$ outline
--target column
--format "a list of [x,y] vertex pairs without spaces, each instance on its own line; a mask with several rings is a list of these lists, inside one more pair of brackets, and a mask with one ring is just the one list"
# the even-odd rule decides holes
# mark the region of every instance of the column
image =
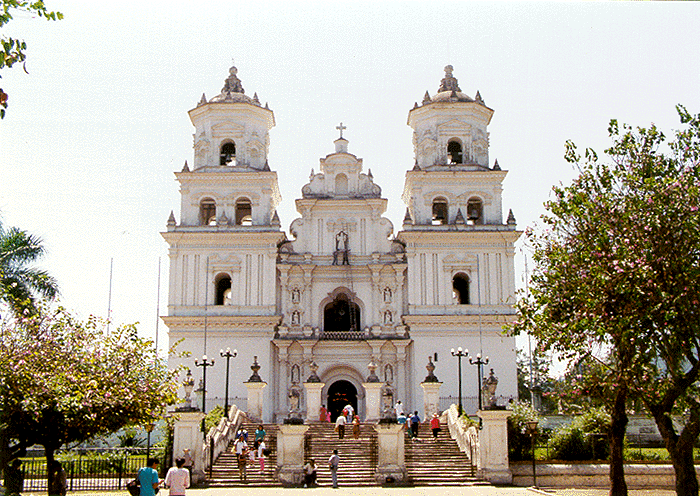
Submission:
[[263,390],[267,384],[266,382],[245,382],[247,390],[247,413],[250,420],[256,422],[263,423]]
[[509,467],[508,454],[507,419],[514,412],[506,410],[480,410],[476,413],[482,420],[483,427],[479,434],[479,475],[490,482],[496,484],[510,484],[512,480],[512,473]]
[[193,462],[192,478],[193,484],[205,480],[204,468],[203,445],[203,434],[201,429],[202,421],[205,416],[202,412],[196,412],[179,412],[175,414],[176,420],[174,426],[174,431],[173,454],[175,458],[183,456],[184,449],[189,449]]
[[319,421],[319,412],[321,405],[321,396],[322,390],[326,383],[318,382],[307,382],[303,383],[306,390],[306,422]]
[[309,426],[305,425],[291,424],[278,425],[277,442],[277,476],[279,481],[285,486],[297,486],[302,484],[303,478],[304,450],[304,439]]
[[375,481],[380,485],[405,482],[407,477],[405,465],[404,429],[402,425],[394,423],[380,423],[373,426],[378,435],[378,462],[375,474]]
[[443,383],[441,382],[422,382],[421,384],[424,394],[423,393],[424,404],[423,419],[427,421],[427,420],[431,419],[434,413],[439,413],[439,391]]

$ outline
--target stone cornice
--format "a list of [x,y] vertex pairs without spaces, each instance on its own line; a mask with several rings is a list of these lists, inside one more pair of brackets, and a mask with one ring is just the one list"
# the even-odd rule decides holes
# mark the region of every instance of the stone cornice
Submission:
[[[206,321],[208,331],[224,330],[225,331],[236,331],[240,330],[249,331],[272,331],[281,321],[282,315],[258,316],[245,316],[237,315],[235,316],[207,316]],[[205,319],[203,315],[197,316],[165,316],[161,317],[164,322],[171,332],[196,331],[203,330]]]
[[495,328],[499,329],[504,325],[514,320],[516,315],[482,315],[481,318],[477,315],[469,314],[471,315],[403,315],[402,320],[410,329],[410,333],[427,328],[436,330],[451,329],[465,330],[466,328],[475,329],[480,326],[488,330],[487,328]]
[[223,246],[229,247],[233,246],[258,247],[264,248],[271,244],[276,247],[278,243],[286,239],[285,232],[278,230],[273,230],[269,227],[260,226],[260,230],[250,231],[251,227],[246,227],[235,229],[224,227],[203,226],[186,230],[179,228],[166,232],[160,232],[164,239],[171,245],[176,244],[180,246],[221,248]]
[[476,242],[495,248],[505,248],[512,250],[512,244],[519,239],[523,232],[506,225],[489,225],[467,226],[445,225],[438,226],[416,225],[407,230],[398,231],[396,238],[407,245],[407,253],[411,244],[423,247],[435,246],[442,250],[447,243],[454,244],[468,244],[468,246],[474,246]]

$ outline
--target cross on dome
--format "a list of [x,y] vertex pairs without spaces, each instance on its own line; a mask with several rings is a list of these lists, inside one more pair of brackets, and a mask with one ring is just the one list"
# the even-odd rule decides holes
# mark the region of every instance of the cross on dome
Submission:
[[343,126],[342,121],[339,126],[336,126],[336,130],[337,128],[340,132],[340,136],[341,140],[343,138],[342,133],[343,135],[343,130],[347,129],[347,127],[345,126]]

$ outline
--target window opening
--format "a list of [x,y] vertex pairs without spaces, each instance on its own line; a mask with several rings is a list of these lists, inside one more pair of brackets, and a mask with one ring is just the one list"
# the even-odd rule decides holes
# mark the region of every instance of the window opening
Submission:
[[216,286],[216,305],[227,305],[231,304],[231,278],[227,276],[223,276],[218,279]]
[[344,174],[337,174],[335,180],[335,190],[337,194],[344,195],[348,193],[348,177]]
[[236,149],[235,144],[231,142],[227,142],[221,146],[220,155],[220,165],[236,165]]
[[448,157],[451,164],[459,164],[463,163],[463,159],[462,148],[461,143],[457,140],[449,140],[447,147]]
[[467,208],[468,220],[468,224],[483,224],[483,211],[481,199],[473,197],[468,200]]
[[326,305],[324,312],[324,332],[359,332],[360,312],[359,306],[355,303],[350,301],[347,295],[340,293],[333,301]]
[[252,225],[252,209],[251,202],[247,199],[239,199],[236,203],[236,218],[235,223],[238,225],[243,225],[248,226]]
[[469,298],[469,279],[467,275],[463,273],[457,273],[453,278],[453,290],[454,296],[457,300],[458,304],[462,305],[470,303]]
[[200,221],[201,225],[216,225],[216,204],[214,200],[208,198],[201,201],[200,206]]
[[447,201],[443,198],[438,198],[433,201],[432,212],[432,225],[438,225],[447,224],[448,218],[448,206]]

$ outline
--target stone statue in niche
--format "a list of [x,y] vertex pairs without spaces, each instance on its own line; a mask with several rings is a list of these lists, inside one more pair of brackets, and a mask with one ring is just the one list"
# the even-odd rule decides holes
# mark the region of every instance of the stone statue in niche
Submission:
[[294,325],[299,325],[300,323],[300,315],[299,311],[295,311],[292,313],[291,320],[291,324]]
[[288,395],[289,405],[289,419],[300,419],[301,417],[300,403],[301,395],[301,389],[298,384],[293,384],[290,390]]
[[291,368],[291,380],[292,384],[298,384],[300,381],[300,368],[298,364],[294,364]]
[[300,290],[297,288],[292,289],[291,298],[293,304],[299,304],[300,300]]
[[392,302],[392,292],[390,288],[386,287],[383,292],[383,297],[384,303],[388,303],[387,304]]
[[392,324],[393,322],[393,316],[391,311],[386,311],[384,314],[384,324]]
[[341,265],[349,265],[349,259],[348,254],[349,250],[348,245],[348,235],[343,231],[341,231],[336,234],[335,239],[335,250],[333,253],[333,265],[338,265],[338,255],[342,253],[342,258]]
[[387,364],[384,369],[384,376],[385,382],[390,385],[393,381],[394,376],[392,364]]

